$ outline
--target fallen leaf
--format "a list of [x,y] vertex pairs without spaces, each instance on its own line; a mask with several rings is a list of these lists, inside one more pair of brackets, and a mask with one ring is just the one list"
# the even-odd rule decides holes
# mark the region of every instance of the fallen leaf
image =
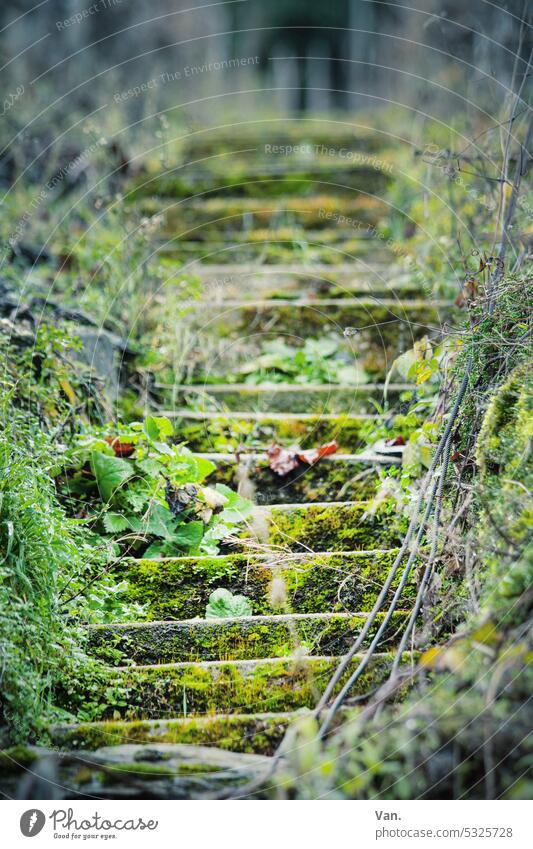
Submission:
[[269,459],[270,468],[279,475],[283,476],[287,474],[298,466],[298,446],[292,446],[288,448],[284,448],[274,443],[267,451],[267,455]]
[[336,452],[338,447],[336,442],[334,439],[333,441],[313,449],[299,452],[297,456],[301,461],[311,465],[321,458],[332,454]]
[[108,437],[104,440],[112,447],[116,457],[128,457],[133,453],[135,449],[135,445],[131,443],[124,442],[120,442],[119,437]]
[[318,461],[322,457],[335,453],[338,447],[336,441],[334,441],[312,449],[302,450],[299,446],[294,445],[287,448],[274,444],[269,448],[267,452],[270,468],[279,475],[283,476],[298,467],[300,461],[301,462],[311,465]]
[[401,436],[397,436],[397,437],[386,440],[386,445],[391,446],[402,446],[406,444],[406,442],[405,438]]

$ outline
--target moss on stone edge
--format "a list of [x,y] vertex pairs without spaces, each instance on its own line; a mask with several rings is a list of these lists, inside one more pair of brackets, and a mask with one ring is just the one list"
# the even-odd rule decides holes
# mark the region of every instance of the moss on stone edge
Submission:
[[[312,709],[338,663],[338,658],[300,659],[288,658],[253,662],[221,663],[207,665],[195,664],[180,666],[154,666],[137,669],[108,669],[94,698],[101,699],[104,719],[120,716],[126,719],[165,718],[218,713],[245,713],[291,711],[306,707]],[[391,663],[391,657],[382,655],[375,657],[354,688],[353,695],[365,693],[379,685],[384,680]],[[119,687],[122,691],[119,699],[114,700],[112,692]],[[75,707],[76,693],[72,697]]]
[[[123,665],[131,661],[139,665],[208,660],[238,660],[267,658],[289,655],[300,646],[304,646],[308,654],[319,655],[337,655],[346,653],[367,619],[362,614],[346,616],[338,614],[330,617],[305,619],[280,617],[217,621],[193,621],[111,626],[101,626],[90,631],[90,652],[103,659],[111,665]],[[406,614],[399,613],[395,615],[380,644],[382,649],[389,645]],[[369,636],[373,637],[383,617],[380,613]]]
[[94,750],[101,747],[135,743],[168,743],[213,746],[229,751],[272,755],[279,744],[291,718],[282,714],[270,717],[217,715],[157,723],[139,721],[127,722],[112,721],[82,724],[72,727],[59,728],[51,732],[55,744],[63,748]]
[[[322,613],[330,611],[366,611],[371,610],[396,553],[395,549],[383,552],[360,552],[316,555],[284,561],[281,566],[269,565],[269,561],[242,555],[198,558],[192,557],[158,560],[123,561],[117,569],[117,576],[128,581],[127,601],[140,602],[146,605],[148,619],[187,619],[205,615],[205,608],[211,592],[218,587],[229,589],[235,594],[244,594],[250,599],[254,614],[267,614],[281,611],[270,602],[268,591],[274,575],[284,581],[289,611],[303,613]],[[408,599],[416,589],[413,577],[404,592]]]
[[349,551],[399,545],[402,536],[399,525],[392,516],[384,513],[368,517],[368,503],[351,504],[309,505],[286,510],[273,508],[270,515],[269,540],[271,545],[288,547],[292,551]]

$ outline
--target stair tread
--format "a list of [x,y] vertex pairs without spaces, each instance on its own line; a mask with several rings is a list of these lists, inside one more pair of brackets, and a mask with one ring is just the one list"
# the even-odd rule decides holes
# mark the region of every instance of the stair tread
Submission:
[[242,623],[260,624],[270,622],[310,621],[321,620],[366,618],[370,615],[370,611],[338,612],[331,611],[323,613],[313,613],[265,614],[231,617],[212,617],[208,619],[203,619],[199,617],[188,619],[164,620],[137,620],[129,622],[89,624],[85,626],[88,630],[97,631],[103,631],[111,629],[121,630],[145,628],[192,626],[200,628],[208,628],[223,624],[228,625]]
[[[211,669],[217,666],[225,666],[242,667],[252,669],[261,665],[272,664],[302,665],[337,662],[341,662],[343,655],[302,655],[297,658],[288,656],[278,656],[254,659],[226,659],[191,661],[182,661],[170,663],[152,664],[133,666],[129,665],[125,666],[107,667],[108,671],[118,672],[141,671],[161,671],[177,669]],[[391,652],[373,652],[373,659],[391,658],[395,655]],[[362,659],[362,654],[354,655],[354,660]]]

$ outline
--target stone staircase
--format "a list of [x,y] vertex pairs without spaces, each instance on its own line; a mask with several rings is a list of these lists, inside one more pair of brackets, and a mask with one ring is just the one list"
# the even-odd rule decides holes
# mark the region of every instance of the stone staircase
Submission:
[[[399,272],[397,258],[368,230],[388,208],[379,197],[388,178],[384,170],[319,153],[312,161],[265,155],[265,144],[321,144],[329,138],[327,127],[303,121],[299,128],[275,123],[246,129],[247,138],[235,145],[230,132],[194,134],[180,164],[167,175],[144,178],[129,197],[145,213],[163,212],[166,226],[160,254],[170,280],[186,272],[201,277],[206,295],[192,309],[196,369],[188,382],[160,384],[161,413],[172,418],[178,439],[217,465],[212,479],[237,487],[244,471],[258,506],[247,532],[255,545],[227,555],[123,561],[119,577],[128,583],[130,600],[146,605],[148,620],[89,628],[91,651],[106,662],[113,686],[103,686],[93,696],[103,705],[103,720],[53,728],[54,743],[70,755],[59,768],[71,797],[152,798],[213,796],[223,787],[237,787],[265,769],[291,721],[314,706],[368,616],[401,541],[401,526],[390,517],[367,511],[379,474],[375,465],[359,458],[365,426],[383,415],[385,377],[394,358],[424,334],[438,334],[449,305],[427,302],[407,274]],[[264,338],[289,338],[295,343],[336,333],[342,352],[370,376],[365,384],[252,384],[232,382],[236,366],[256,355]],[[364,697],[386,679],[398,634],[417,588],[413,576],[378,651],[351,695]],[[336,439],[339,452],[279,479],[269,468],[265,452],[273,441],[309,447]],[[248,596],[254,615],[227,619],[203,619],[210,592],[220,587]],[[377,150],[379,142],[345,127],[331,130],[331,143],[353,151]],[[394,409],[410,386],[391,383],[387,390],[387,409]],[[201,357],[219,343],[216,363]],[[234,155],[235,147],[250,149]],[[356,331],[344,337],[346,326]]]

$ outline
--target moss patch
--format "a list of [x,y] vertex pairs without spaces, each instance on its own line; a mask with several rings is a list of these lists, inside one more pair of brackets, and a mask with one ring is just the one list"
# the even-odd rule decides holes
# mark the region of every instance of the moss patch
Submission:
[[[241,555],[155,560],[123,561],[117,571],[117,576],[128,581],[128,600],[145,603],[149,619],[187,619],[205,615],[205,608],[211,592],[218,587],[229,589],[235,594],[245,594],[250,600],[255,614],[266,614],[280,612],[269,600],[269,589],[274,576],[281,579],[285,585],[289,610],[301,613],[322,613],[330,611],[365,611],[370,610],[380,590],[396,552],[392,550],[384,552],[361,552],[316,555],[286,559],[280,564],[264,559]],[[406,590],[406,597],[413,593],[414,577]]]
[[[132,719],[175,717],[214,713],[244,713],[290,711],[305,707],[312,708],[338,663],[338,659],[314,658],[304,660],[286,659],[205,665],[195,664],[180,666],[153,666],[140,669],[110,670],[108,676],[114,687],[122,687],[127,697],[114,701],[109,685],[103,682],[100,694],[104,709],[104,719],[118,715]],[[354,689],[354,694],[365,693],[380,684],[390,667],[390,657],[380,656],[375,658]]]
[[171,743],[213,746],[230,751],[271,755],[279,744],[291,718],[282,714],[277,716],[239,716],[223,715],[159,722],[122,722],[112,721],[82,724],[52,731],[52,737],[55,743],[64,748],[94,750],[101,747],[135,743]]
[[[240,620],[155,623],[126,626],[100,626],[90,631],[91,652],[113,665],[122,665],[132,661],[140,665],[187,661],[266,658],[288,655],[302,645],[308,653],[316,655],[336,655],[346,653],[366,621],[363,615],[337,615],[307,618],[281,616]],[[387,646],[400,627],[405,614],[397,614],[381,640],[381,647]],[[369,637],[373,636],[384,615],[380,615]]]

